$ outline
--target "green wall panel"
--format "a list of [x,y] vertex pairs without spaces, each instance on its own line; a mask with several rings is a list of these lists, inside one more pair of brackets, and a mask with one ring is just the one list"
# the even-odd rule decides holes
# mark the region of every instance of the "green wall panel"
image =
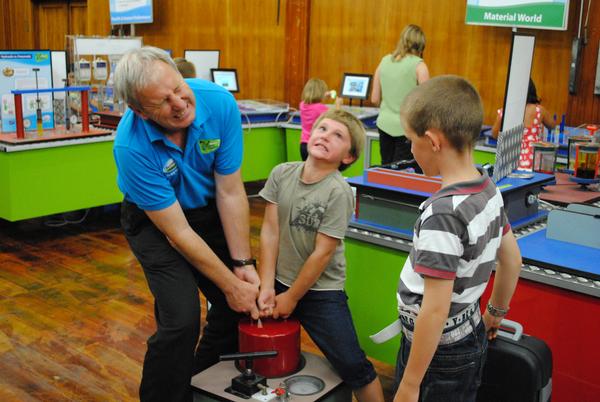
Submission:
[[361,346],[367,355],[381,361],[395,365],[396,357],[400,342],[400,336],[381,344],[375,344],[368,337],[398,319],[397,308],[396,291],[400,273],[408,255],[407,253],[353,239],[345,238],[347,266],[346,291],[348,295],[350,308]]

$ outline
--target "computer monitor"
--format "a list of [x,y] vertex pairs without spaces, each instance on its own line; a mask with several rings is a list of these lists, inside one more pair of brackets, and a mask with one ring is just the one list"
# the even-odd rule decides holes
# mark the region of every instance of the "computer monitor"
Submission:
[[210,70],[214,68],[218,70],[219,66],[220,50],[192,50],[186,49],[184,52],[184,58],[195,66],[196,73],[196,77],[207,80],[211,80],[211,75]]
[[368,99],[370,88],[372,75],[366,74],[344,73],[343,79],[341,87],[341,96],[347,98],[364,100]]
[[218,85],[219,85],[231,92],[239,92],[239,89],[237,77],[237,73],[236,69],[211,69],[212,81]]

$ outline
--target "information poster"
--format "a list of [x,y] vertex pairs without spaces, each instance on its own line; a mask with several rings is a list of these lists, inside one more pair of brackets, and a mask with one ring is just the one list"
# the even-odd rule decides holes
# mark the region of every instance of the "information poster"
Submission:
[[[51,88],[52,79],[51,62],[51,54],[49,50],[0,50],[0,85],[2,132],[16,132],[16,120],[13,90],[36,90],[36,75],[34,69],[38,69],[37,74],[37,89],[44,89]],[[37,110],[41,108],[43,129],[54,129],[54,120],[52,104],[52,93],[32,93],[22,95],[24,125],[26,130],[35,130],[37,126]]]
[[153,23],[153,17],[152,0],[110,0],[109,6],[110,8],[110,17],[112,25],[126,24],[149,23]]
[[467,0],[466,15],[466,24],[517,27],[540,29],[567,30],[567,25],[569,4],[569,0]]

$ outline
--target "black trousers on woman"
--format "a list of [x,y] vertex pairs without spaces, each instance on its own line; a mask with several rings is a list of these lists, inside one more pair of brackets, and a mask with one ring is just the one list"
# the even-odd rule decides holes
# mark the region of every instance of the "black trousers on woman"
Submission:
[[404,160],[408,160],[415,159],[411,151],[411,144],[405,135],[396,137],[392,136],[378,128],[380,144],[381,164],[383,165],[387,165],[393,162]]
[[[154,308],[157,330],[147,341],[147,351],[144,359],[140,395],[140,401],[192,401],[190,381],[194,374],[216,363],[221,354],[238,352],[238,321],[241,316],[230,309],[221,290],[182,257],[169,243],[165,236],[154,226],[145,213],[134,204],[124,200],[121,211],[121,222],[131,249],[142,266],[149,287],[154,297]],[[231,260],[216,205],[214,201],[206,207],[184,211],[190,225],[227,266],[231,266]],[[199,288],[212,305],[207,314],[207,324],[198,345],[198,339],[200,331],[200,315]]]

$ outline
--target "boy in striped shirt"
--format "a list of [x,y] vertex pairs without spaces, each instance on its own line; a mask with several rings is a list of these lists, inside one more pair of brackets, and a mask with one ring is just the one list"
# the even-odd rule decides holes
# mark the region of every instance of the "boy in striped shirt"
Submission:
[[[421,214],[415,225],[412,249],[400,275],[397,297],[403,335],[396,366],[396,380],[399,385],[394,401],[475,401],[488,340],[494,338],[501,319],[506,313],[517,282],[521,265],[520,252],[504,211],[501,194],[489,177],[474,165],[472,151],[483,121],[483,110],[478,92],[465,80],[456,76],[441,76],[432,79],[415,88],[406,98],[401,109],[401,116],[416,160],[427,176],[442,176],[442,188],[420,206]],[[479,299],[484,291],[494,265],[497,273],[486,313],[482,317],[479,307]]]

